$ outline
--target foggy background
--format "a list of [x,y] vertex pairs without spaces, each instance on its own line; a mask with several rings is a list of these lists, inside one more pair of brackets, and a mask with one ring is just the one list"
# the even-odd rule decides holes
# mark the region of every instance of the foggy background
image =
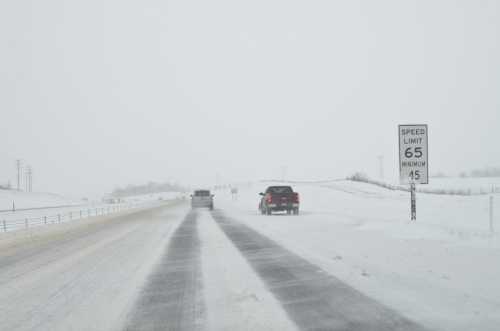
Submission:
[[280,177],[286,165],[286,178],[299,180],[339,178],[361,170],[374,177],[378,176],[378,156],[383,154],[386,180],[396,180],[398,165],[398,124],[415,123],[429,124],[429,172],[453,174],[481,167],[500,165],[500,47],[500,4],[496,1],[204,1],[48,0],[44,1],[0,0],[0,181],[15,184],[15,160],[20,158],[33,167],[33,190],[78,195],[109,193],[115,186],[152,181],[176,181],[189,185],[208,185],[220,181],[237,181]]

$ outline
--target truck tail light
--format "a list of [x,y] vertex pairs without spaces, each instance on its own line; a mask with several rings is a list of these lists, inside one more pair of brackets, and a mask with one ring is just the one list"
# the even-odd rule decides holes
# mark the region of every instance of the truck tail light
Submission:
[[299,194],[298,193],[294,193],[294,203],[299,203]]
[[266,198],[266,202],[269,203],[273,202],[272,201],[272,197],[271,194],[268,194]]

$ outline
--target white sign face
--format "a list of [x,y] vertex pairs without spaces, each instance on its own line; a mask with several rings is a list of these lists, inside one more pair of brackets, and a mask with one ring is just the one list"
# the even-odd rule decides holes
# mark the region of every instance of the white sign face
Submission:
[[399,125],[399,150],[400,172],[400,184],[408,184],[412,182],[419,184],[428,184],[428,129],[427,125]]

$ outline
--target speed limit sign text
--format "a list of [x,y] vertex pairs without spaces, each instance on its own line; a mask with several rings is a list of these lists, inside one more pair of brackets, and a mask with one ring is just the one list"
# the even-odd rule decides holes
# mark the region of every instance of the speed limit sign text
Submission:
[[428,130],[427,125],[399,125],[399,150],[400,172],[400,183],[403,184],[413,183],[422,184],[428,184]]

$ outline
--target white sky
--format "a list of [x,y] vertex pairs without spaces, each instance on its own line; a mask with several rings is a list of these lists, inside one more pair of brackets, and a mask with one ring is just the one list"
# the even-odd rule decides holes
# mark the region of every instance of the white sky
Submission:
[[34,167],[34,190],[80,195],[100,194],[123,184],[170,180],[196,185],[213,184],[217,173],[223,181],[280,177],[280,167],[286,165],[288,178],[301,179],[337,178],[361,170],[375,177],[378,172],[377,155],[384,155],[386,177],[397,178],[397,123],[425,123],[429,124],[430,172],[456,173],[478,167],[500,165],[500,1],[488,1],[337,1],[217,0],[209,1],[97,0],[75,1],[51,0],[40,1],[0,0],[0,182],[15,181],[15,158],[22,158]]

